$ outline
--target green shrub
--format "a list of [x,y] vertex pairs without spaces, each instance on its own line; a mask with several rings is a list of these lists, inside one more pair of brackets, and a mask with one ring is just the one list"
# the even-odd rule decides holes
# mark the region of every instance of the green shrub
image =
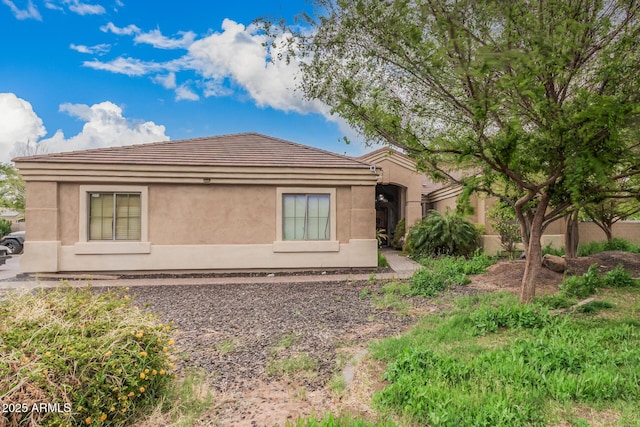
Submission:
[[591,242],[579,245],[577,253],[578,257],[583,257],[587,256],[604,251],[604,242]]
[[497,231],[500,236],[501,244],[511,259],[515,256],[516,249],[516,245],[522,241],[520,226],[516,218],[516,214],[514,208],[505,202],[498,201],[489,209],[488,216],[491,221],[491,226]]
[[485,272],[487,267],[495,262],[495,259],[484,254],[477,254],[470,259],[462,257],[452,257],[430,258],[423,259],[421,262],[424,267],[416,271],[410,279],[412,294],[431,297],[436,295],[443,291],[455,286],[467,284],[471,281],[467,276],[473,274],[479,274]]
[[620,238],[613,238],[611,242],[606,241],[596,242],[591,242],[579,245],[578,250],[578,256],[586,256],[605,251],[622,251],[636,253],[640,253],[640,245],[635,244]]
[[581,276],[574,276],[566,277],[559,286],[559,289],[562,294],[569,297],[585,298],[595,293],[596,289],[599,287],[603,287],[604,281],[600,275],[598,270],[598,266],[594,264],[590,267],[586,273]]
[[637,281],[633,279],[629,272],[625,271],[622,265],[618,265],[616,268],[608,272],[604,275],[603,282],[603,287],[612,288],[632,287],[638,285]]
[[9,292],[0,304],[0,388],[3,392],[2,401],[6,403],[22,403],[28,406],[41,403],[61,404],[61,412],[37,412],[2,414],[8,424],[31,423],[48,426],[57,425],[93,425],[126,426],[143,413],[152,408],[168,389],[171,383],[173,341],[170,337],[170,326],[162,325],[151,315],[132,306],[129,297],[112,292],[92,293],[89,288],[79,289],[64,284],[59,288],[28,293]]
[[412,293],[416,295],[420,295],[426,297],[432,297],[437,295],[441,292],[450,288],[456,285],[461,285],[469,283],[469,280],[464,273],[459,272],[454,275],[449,275],[440,271],[432,271],[425,268],[423,268],[416,271],[412,276],[410,280]]
[[597,288],[618,288],[638,286],[638,282],[632,278],[630,274],[620,265],[603,275],[599,275],[598,266],[594,264],[589,269],[583,276],[574,276],[566,277],[559,286],[560,293],[566,297],[585,298],[595,293]]
[[401,250],[403,246],[406,229],[406,222],[405,218],[401,218],[397,223],[394,230],[394,236],[392,242],[392,246],[394,249]]
[[8,234],[12,231],[10,222],[4,219],[0,219],[0,237],[2,237]]
[[433,209],[425,218],[410,229],[407,241],[407,246],[413,258],[422,258],[430,256],[470,256],[480,245],[480,235],[478,229],[470,222],[458,215],[449,213],[443,215]]
[[564,248],[556,248],[550,243],[549,242],[542,250],[542,255],[548,254],[557,256],[561,256],[565,255],[565,253]]

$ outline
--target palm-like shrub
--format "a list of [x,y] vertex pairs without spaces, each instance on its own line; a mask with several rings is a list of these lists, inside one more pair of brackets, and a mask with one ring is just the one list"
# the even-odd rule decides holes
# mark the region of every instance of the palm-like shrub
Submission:
[[410,254],[416,258],[447,255],[452,256],[470,256],[480,245],[480,234],[476,226],[459,215],[447,212],[444,216],[439,211],[432,210],[425,218],[410,229],[407,242]]

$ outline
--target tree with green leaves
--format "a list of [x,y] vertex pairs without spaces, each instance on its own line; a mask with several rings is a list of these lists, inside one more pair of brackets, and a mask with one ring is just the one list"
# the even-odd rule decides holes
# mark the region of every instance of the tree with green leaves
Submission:
[[497,201],[489,208],[488,217],[490,219],[492,228],[497,231],[500,238],[500,243],[510,259],[515,257],[517,244],[521,242],[522,238],[520,232],[520,228],[516,219],[515,211],[512,206],[503,202]]
[[20,212],[24,212],[25,206],[25,183],[15,167],[9,164],[0,164],[0,207],[10,208]]
[[603,201],[597,204],[592,204],[584,207],[583,209],[586,219],[593,221],[605,234],[607,241],[611,242],[613,238],[613,225],[619,221],[627,219],[640,213],[640,202],[636,199],[625,199],[611,198]]
[[[522,0],[500,1],[455,0],[316,0],[317,12],[305,20],[312,27],[265,24],[266,33],[286,36],[288,54],[297,56],[302,64],[299,88],[308,99],[322,100],[370,141],[392,144],[416,159],[420,169],[439,179],[496,197],[514,207],[526,252],[526,266],[522,284],[521,301],[530,302],[534,299],[536,278],[541,268],[541,236],[546,226],[564,215],[584,193],[608,186],[612,179],[639,174],[637,147],[621,136],[624,129],[637,125],[640,114],[640,6],[637,0]],[[284,48],[271,44],[274,56]]]

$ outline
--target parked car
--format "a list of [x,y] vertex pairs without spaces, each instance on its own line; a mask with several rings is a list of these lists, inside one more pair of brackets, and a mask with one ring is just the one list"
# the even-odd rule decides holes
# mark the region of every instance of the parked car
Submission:
[[23,249],[25,237],[25,231],[17,231],[8,234],[0,239],[0,245],[4,246],[9,249],[9,254],[20,254]]
[[8,254],[10,253],[8,248],[4,246],[0,246],[0,265],[1,265],[5,264],[6,260],[10,258],[12,257]]

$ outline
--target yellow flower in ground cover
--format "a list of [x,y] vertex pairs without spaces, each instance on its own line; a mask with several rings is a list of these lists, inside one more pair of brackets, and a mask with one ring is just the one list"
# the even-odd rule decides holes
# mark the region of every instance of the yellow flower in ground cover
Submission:
[[85,420],[86,425],[87,424],[91,424],[92,420],[92,418],[91,417],[87,417]]
[[148,355],[146,351],[142,351],[141,353],[140,351],[140,356],[145,357]]
[[154,369],[152,371],[152,375],[155,375],[153,376],[157,375],[158,372]]
[[169,339],[168,344],[170,345],[174,345],[175,343],[176,342],[172,339]]
[[108,351],[104,354],[104,357],[108,358],[109,357],[110,357],[112,353],[110,350]]
[[141,393],[145,391],[145,387],[140,387],[139,389]]
[[115,411],[115,407],[113,406],[111,406],[110,411],[110,412],[114,412]]
[[140,376],[141,379],[144,379],[146,376],[144,372],[141,372],[139,376]]
[[104,413],[102,413],[100,417],[100,421],[105,421],[107,419],[107,415]]
[[166,371],[163,369],[161,369],[159,373],[161,374],[159,375],[164,375]]

